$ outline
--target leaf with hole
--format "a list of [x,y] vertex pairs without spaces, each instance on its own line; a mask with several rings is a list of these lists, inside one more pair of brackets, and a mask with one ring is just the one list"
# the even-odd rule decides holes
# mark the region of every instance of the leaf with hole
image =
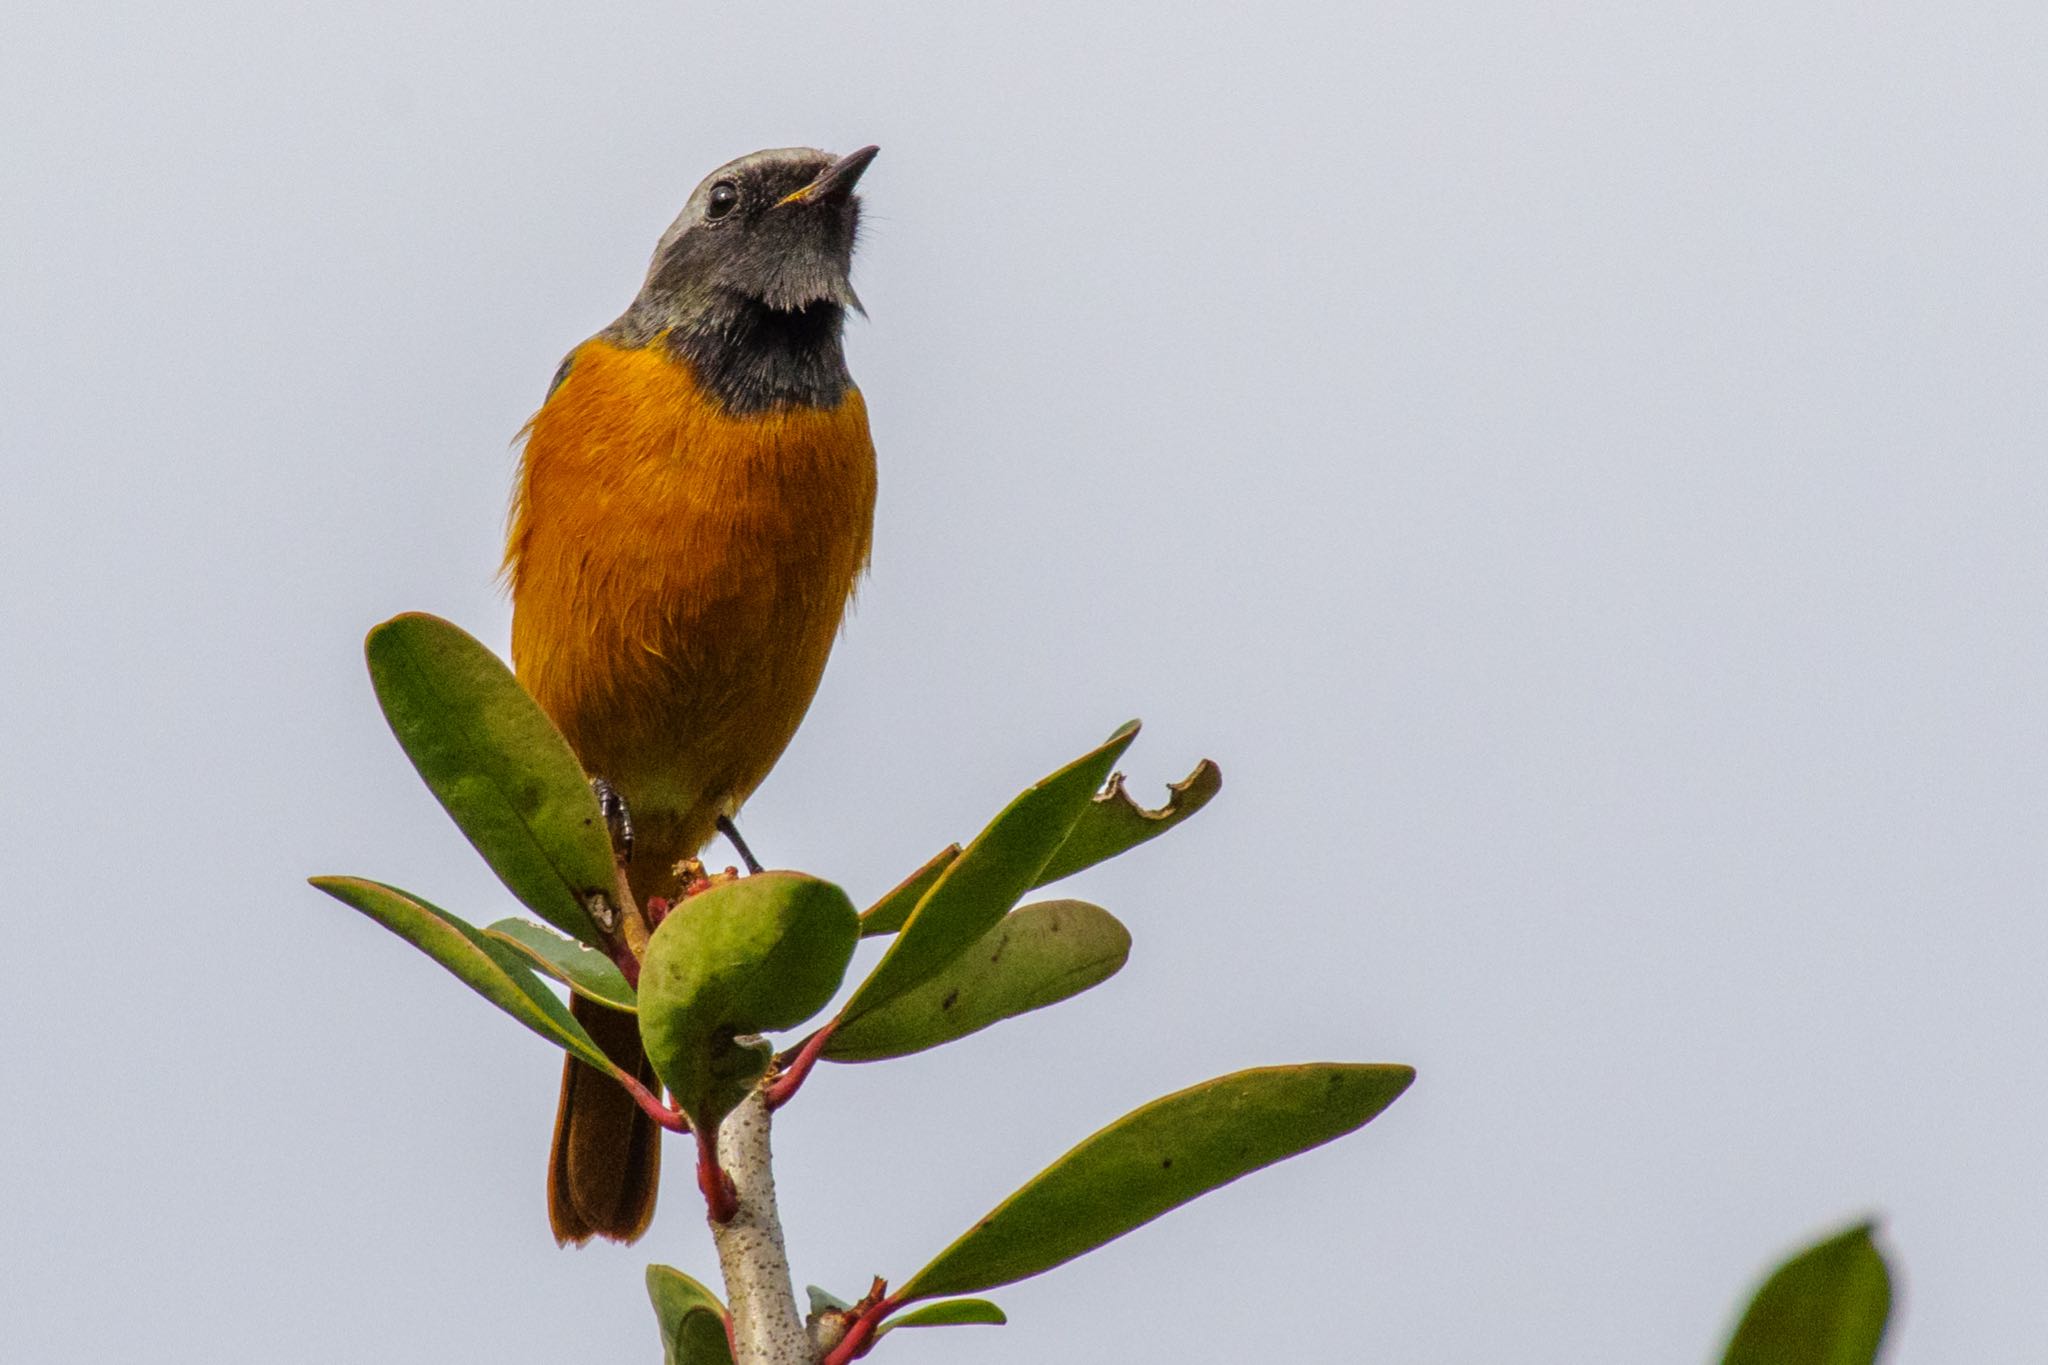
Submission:
[[664,1347],[664,1365],[733,1365],[726,1325],[726,1309],[713,1292],[699,1282],[668,1265],[650,1264],[646,1271],[646,1287],[658,1319]]
[[1723,1359],[1723,1365],[1870,1365],[1882,1345],[1891,1306],[1891,1284],[1885,1261],[1872,1239],[1873,1224],[1862,1223],[1814,1245],[1783,1263],[1756,1292],[1734,1333]]
[[605,1006],[628,1013],[637,1012],[637,995],[615,963],[602,953],[546,927],[522,919],[508,918],[489,925],[483,932],[521,953],[533,967],[569,987],[577,994]]
[[377,698],[394,733],[430,789],[510,891],[542,919],[585,943],[604,941],[589,907],[616,897],[617,870],[603,817],[583,771],[561,735],[498,657],[465,632],[441,618],[410,612],[375,627],[366,638],[365,652]]
[[740,1041],[752,1035],[798,1027],[827,1005],[838,988],[859,936],[858,913],[838,886],[796,873],[777,871],[754,874],[691,896],[675,905],[652,936],[641,969],[638,993],[641,1036],[656,1071],[698,1130],[709,1133],[764,1072],[772,1049],[757,1041]]
[[1119,728],[1105,743],[1038,782],[1015,798],[938,877],[913,910],[895,940],[840,1013],[840,1024],[847,1025],[924,983],[994,927],[1028,891],[1138,731],[1135,720]]
[[607,1074],[624,1080],[624,1074],[605,1055],[555,994],[534,975],[519,952],[452,914],[397,888],[360,878],[327,876],[309,879],[315,887],[373,919],[417,947],[489,1001],[539,1035]]
[[1086,1253],[1213,1189],[1359,1128],[1390,1105],[1413,1081],[1413,1069],[1399,1065],[1309,1064],[1247,1070],[1211,1080],[1146,1105],[1087,1138],[998,1206],[901,1287],[896,1297],[904,1302],[983,1291],[1033,1276]]
[[1140,806],[1129,796],[1122,774],[1113,774],[1107,788],[1092,799],[1073,829],[1038,878],[1037,886],[1044,886],[1119,855],[1170,830],[1203,808],[1221,789],[1220,768],[1205,758],[1183,781],[1170,784],[1167,804],[1154,810]]
[[1127,929],[1105,910],[1081,901],[1057,900],[1025,906],[1004,917],[983,938],[929,980],[884,1005],[835,1029],[820,1054],[825,1059],[844,1062],[871,1061],[911,1054],[958,1039],[1000,1021],[1068,998],[1112,976],[1127,960],[1131,942]]

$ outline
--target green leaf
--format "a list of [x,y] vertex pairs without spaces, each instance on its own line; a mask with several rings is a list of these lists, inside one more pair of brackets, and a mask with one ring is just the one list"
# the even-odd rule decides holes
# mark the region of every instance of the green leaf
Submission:
[[639,1018],[642,1040],[658,1074],[699,1131],[710,1133],[764,1071],[772,1051],[765,1042],[739,1042],[741,1036],[794,1028],[831,1003],[859,937],[858,915],[842,890],[828,883],[793,872],[763,872],[715,887],[677,903],[652,936],[639,980]]
[[637,995],[615,963],[607,955],[547,928],[522,919],[510,918],[491,923],[483,932],[519,951],[533,966],[587,999],[625,1013],[637,1012]]
[[1041,887],[1116,856],[1163,833],[1195,814],[1217,794],[1221,786],[1220,768],[1205,758],[1184,780],[1169,785],[1169,799],[1163,807],[1151,810],[1140,806],[1129,796],[1121,773],[1112,775],[1107,789],[1095,797],[1039,877],[1036,885]]
[[445,619],[409,612],[371,630],[364,646],[374,688],[390,726],[430,789],[511,892],[542,919],[583,942],[603,943],[601,929],[591,916],[594,903],[606,917],[616,890],[616,865],[603,818],[582,769],[560,733],[496,655]]
[[1413,1082],[1413,1069],[1399,1065],[1311,1064],[1247,1070],[1205,1082],[1142,1107],[1081,1142],[977,1223],[896,1292],[902,1302],[981,1291],[1036,1275],[1103,1245],[1179,1205],[1251,1172],[1354,1131],[1383,1110]]
[[710,1289],[676,1269],[662,1264],[649,1264],[645,1282],[659,1322],[665,1352],[664,1365],[733,1365],[730,1345],[725,1326],[725,1307]]
[[976,1298],[947,1299],[914,1309],[890,1320],[876,1333],[877,1338],[898,1327],[913,1328],[952,1325],[1007,1325],[1008,1319],[1003,1310],[990,1300]]
[[1127,959],[1131,942],[1128,930],[1106,911],[1081,901],[1057,900],[1023,907],[1002,918],[980,941],[923,984],[834,1030],[821,1052],[823,1058],[844,1062],[869,1061],[906,1055],[958,1039],[1007,1018],[1064,1000],[1115,974]]
[[560,999],[533,974],[518,951],[492,938],[456,916],[397,888],[360,878],[331,876],[310,878],[310,884],[363,913],[416,946],[480,994],[528,1028],[606,1074],[624,1080],[624,1073],[605,1055]]
[[896,939],[841,1012],[841,1025],[849,1024],[926,982],[988,932],[1029,890],[1138,731],[1135,720],[1119,728],[1108,741],[1027,789],[1010,803],[942,873],[916,906]]
[[815,1285],[806,1285],[810,1317],[817,1317],[829,1312],[845,1313],[852,1311],[854,1305]]
[[1873,1224],[1865,1222],[1812,1246],[1781,1265],[1756,1292],[1734,1333],[1723,1359],[1725,1365],[1867,1365],[1875,1359],[1884,1336],[1891,1304],[1891,1284],[1885,1261],[1872,1240]]
[[923,896],[961,853],[960,845],[952,844],[935,856],[861,915],[862,937],[870,937],[894,933],[900,929]]

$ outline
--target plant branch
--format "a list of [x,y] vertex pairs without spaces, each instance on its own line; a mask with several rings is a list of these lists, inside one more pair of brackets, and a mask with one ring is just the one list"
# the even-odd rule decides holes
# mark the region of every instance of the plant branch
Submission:
[[884,1318],[901,1306],[901,1302],[887,1295],[885,1283],[878,1278],[866,1297],[854,1309],[844,1333],[822,1358],[821,1365],[844,1365],[866,1355]]
[[731,1218],[721,1222],[715,1216],[708,1219],[724,1277],[731,1320],[735,1365],[815,1365],[816,1357],[798,1311],[775,1200],[770,1147],[770,1115],[765,1087],[758,1087],[718,1125],[718,1162],[730,1180],[738,1202]]
[[691,1126],[686,1116],[662,1101],[659,1096],[645,1086],[635,1077],[622,1071],[614,1072],[616,1080],[655,1123],[668,1131],[690,1133]]
[[797,1050],[789,1064],[773,1077],[767,1088],[767,1102],[771,1110],[778,1109],[796,1094],[815,1065],[824,1047],[836,1029],[838,1022],[836,1018],[805,1039]]

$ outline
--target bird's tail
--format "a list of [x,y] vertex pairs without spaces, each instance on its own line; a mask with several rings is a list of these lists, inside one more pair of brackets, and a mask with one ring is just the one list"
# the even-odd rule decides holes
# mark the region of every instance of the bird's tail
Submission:
[[[565,1060],[549,1167],[549,1217],[558,1244],[583,1243],[595,1235],[630,1244],[642,1235],[652,1219],[658,1187],[660,1130],[618,1082],[572,1057]],[[659,1083],[642,1048],[636,1017],[574,996],[570,1009],[600,1047],[618,1065],[659,1094]]]

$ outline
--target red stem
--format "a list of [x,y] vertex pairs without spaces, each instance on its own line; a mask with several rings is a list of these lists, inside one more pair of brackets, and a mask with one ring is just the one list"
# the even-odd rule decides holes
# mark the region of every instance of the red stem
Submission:
[[670,1131],[684,1133],[691,1132],[691,1124],[682,1113],[666,1104],[635,1077],[622,1071],[614,1071],[615,1078],[649,1117],[660,1126]]
[[771,1112],[778,1109],[796,1094],[817,1062],[823,1049],[838,1026],[838,1019],[833,1019],[803,1042],[789,1065],[770,1085],[767,1092],[767,1103]]
[[873,1343],[874,1336],[884,1318],[901,1306],[898,1300],[884,1296],[872,1296],[858,1307],[858,1315],[846,1334],[823,1358],[821,1365],[842,1365],[865,1356]]
[[698,1158],[698,1184],[706,1200],[709,1215],[714,1222],[721,1224],[729,1223],[738,1213],[738,1198],[736,1188],[731,1178],[719,1165],[716,1154],[716,1131],[709,1133],[697,1132]]

